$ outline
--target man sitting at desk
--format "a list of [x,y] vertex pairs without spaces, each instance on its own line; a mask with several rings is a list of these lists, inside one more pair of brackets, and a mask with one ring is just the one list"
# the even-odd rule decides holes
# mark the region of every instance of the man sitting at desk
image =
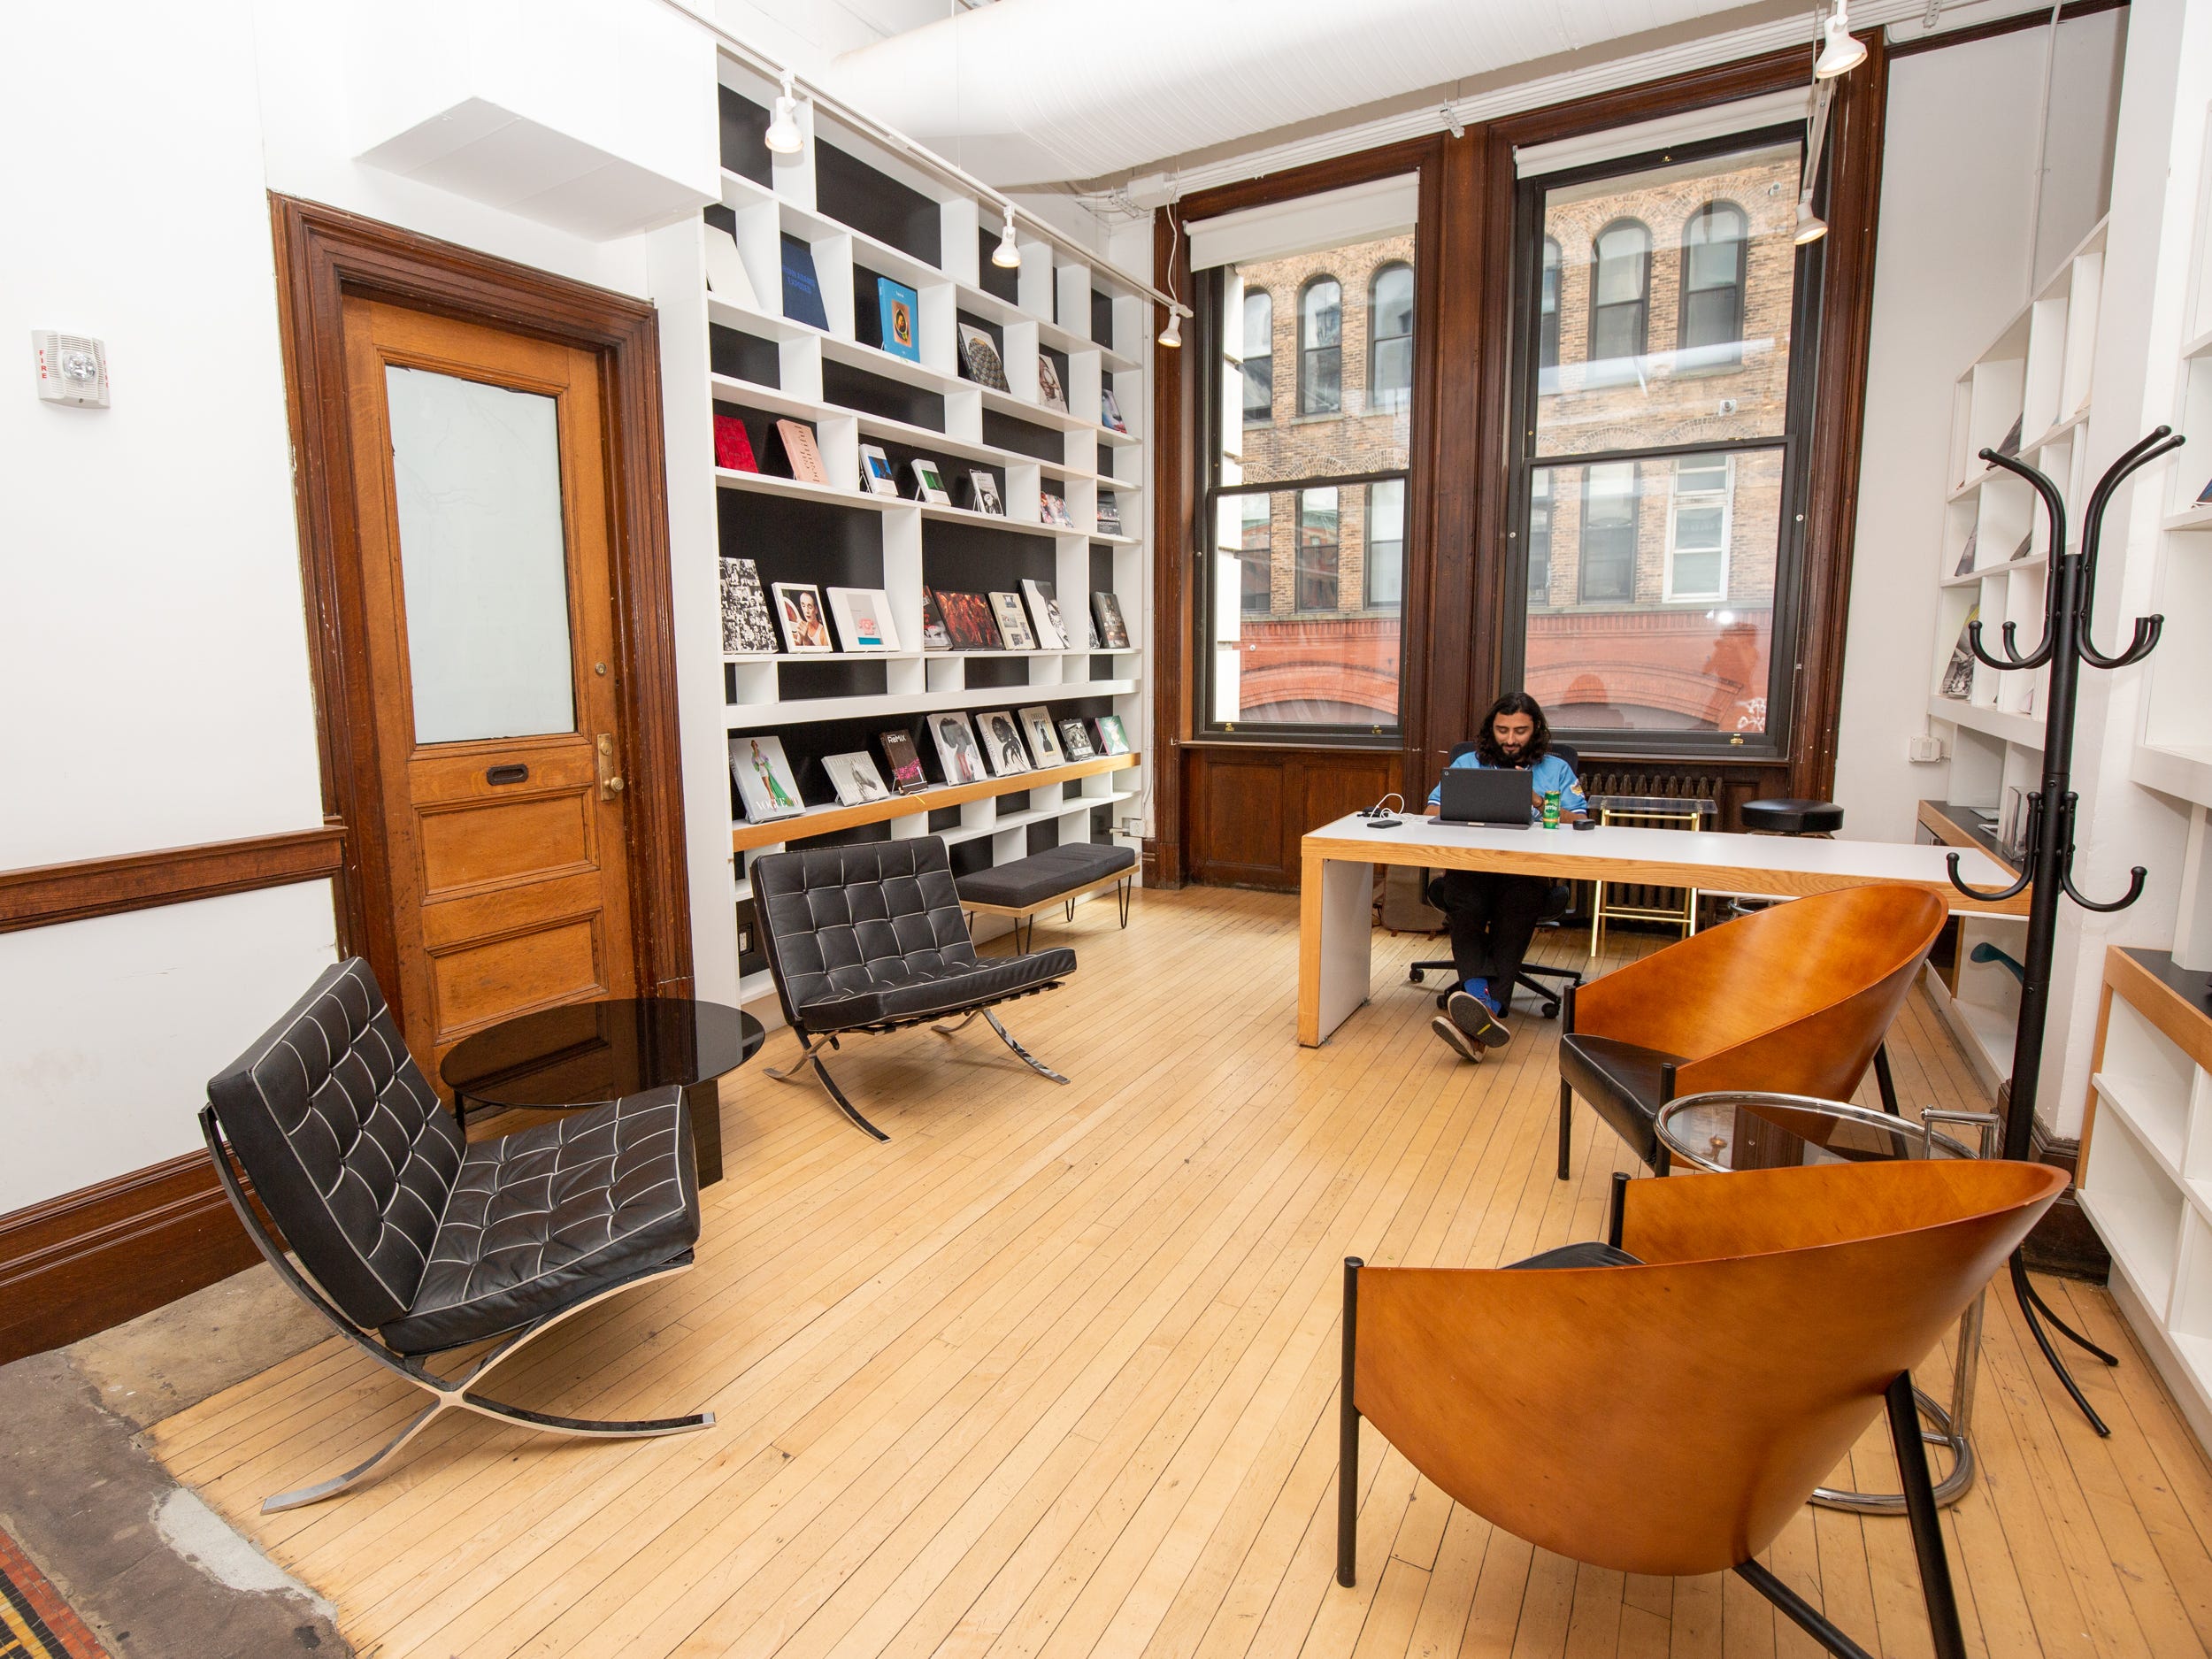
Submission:
[[[1519,876],[1485,871],[1443,871],[1428,886],[1427,897],[1446,914],[1455,968],[1463,982],[1431,1025],[1441,1041],[1466,1060],[1479,1061],[1484,1047],[1502,1047],[1510,1036],[1501,1016],[1553,882],[1549,877]],[[1557,791],[1563,823],[1584,818],[1587,808],[1571,766],[1551,750],[1549,728],[1539,703],[1524,692],[1505,694],[1491,707],[1474,739],[1476,747],[1452,763],[1454,766],[1527,769],[1531,773],[1532,819],[1540,815],[1544,795]],[[1429,798],[1426,815],[1435,817],[1440,806],[1440,781]]]

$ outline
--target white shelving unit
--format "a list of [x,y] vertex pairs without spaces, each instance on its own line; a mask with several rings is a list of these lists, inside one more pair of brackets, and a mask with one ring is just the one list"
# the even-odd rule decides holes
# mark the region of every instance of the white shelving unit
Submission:
[[2082,1137],[2083,1171],[2078,1200],[2113,1256],[2111,1289],[2201,1440],[2212,1444],[2212,1021],[2197,996],[2205,977],[2177,972],[2166,953],[2115,949],[2108,950],[2092,1094]]
[[[1046,843],[1130,837],[1147,787],[1143,757],[1148,575],[1149,367],[1154,306],[1134,279],[1031,236],[1018,239],[1019,269],[1003,274],[987,262],[999,225],[995,208],[875,137],[805,104],[806,145],[795,155],[768,152],[760,136],[779,88],[726,54],[721,61],[722,200],[701,225],[678,227],[653,271],[666,376],[696,373],[695,388],[671,400],[671,422],[736,413],[766,465],[768,425],[781,417],[812,427],[828,483],[708,465],[702,475],[720,554],[755,559],[763,580],[882,588],[903,649],[887,654],[723,656],[717,701],[726,733],[774,733],[783,740],[810,809],[803,817],[753,826],[730,802],[731,895],[746,1002],[773,995],[748,932],[751,859],[814,837],[943,835],[959,869],[1010,862]],[[902,798],[896,812],[838,809],[817,764],[822,753],[865,749],[880,761],[879,732],[908,729],[933,776],[937,761],[921,718],[942,710],[983,711],[1041,703],[1060,718],[1114,713],[1140,749],[1106,772],[1033,774]],[[1133,639],[1123,650],[921,651],[924,589],[1017,591],[1023,578],[1049,586],[1071,628],[1084,626],[1094,590],[1115,592]],[[861,444],[883,445],[905,479],[905,458],[933,457],[956,493],[969,467],[995,473],[1005,516],[873,495],[862,483]],[[916,291],[918,362],[871,344],[878,276]],[[785,238],[808,247],[828,326],[783,315]],[[756,300],[747,304],[706,288],[703,249],[710,225],[733,236]],[[1010,388],[988,388],[960,373],[959,324],[983,326],[996,336]],[[1069,406],[1048,405],[1040,396],[1039,353],[1053,353]],[[1064,499],[1074,528],[1042,522],[1044,495]],[[1123,532],[1098,531],[1098,503],[1111,495]],[[1129,430],[1115,431],[1100,418],[1110,390]]]
[[[1970,614],[1978,610],[1987,648],[1998,649],[2006,623],[2013,624],[2024,652],[2039,639],[2050,565],[2047,517],[2028,482],[1978,458],[1982,448],[2008,449],[2055,480],[2070,505],[2082,501],[2088,487],[2086,439],[2108,228],[2101,219],[1965,371],[1955,385],[1949,461],[1950,489],[1939,530],[1935,580],[1938,623],[1927,716],[1951,753],[1950,801],[2002,813],[2008,791],[2033,791],[2041,767],[2048,671],[2001,673],[1978,663],[1965,699],[1943,695],[1947,669]],[[1931,970],[1924,977],[1931,995],[1991,1090],[2010,1072],[2018,1003],[2018,981],[1999,963],[1973,964],[1972,949],[1990,944],[2016,962],[2024,956],[2026,924],[2021,918],[1972,918],[1962,923],[1955,990]]]

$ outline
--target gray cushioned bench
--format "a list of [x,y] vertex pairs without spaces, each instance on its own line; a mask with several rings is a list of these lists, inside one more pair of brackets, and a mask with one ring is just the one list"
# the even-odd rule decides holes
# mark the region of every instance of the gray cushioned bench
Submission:
[[1129,914],[1130,889],[1139,859],[1133,849],[1110,844],[1064,843],[1020,859],[959,877],[956,884],[962,907],[971,913],[999,914],[1014,918],[1017,949],[1027,950],[1020,937],[1023,924],[1027,921],[1033,943],[1033,912],[1056,902],[1064,904],[1066,918],[1071,921],[1076,899],[1094,888],[1118,884],[1120,925],[1125,928]]

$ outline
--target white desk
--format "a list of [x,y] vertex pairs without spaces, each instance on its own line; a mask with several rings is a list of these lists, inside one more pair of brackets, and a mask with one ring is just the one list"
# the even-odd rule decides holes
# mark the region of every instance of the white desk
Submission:
[[1372,830],[1355,814],[1322,826],[1302,837],[1299,1039],[1305,1047],[1320,1045],[1369,996],[1373,865],[1382,864],[1684,887],[1717,894],[1790,898],[1869,883],[1901,882],[1934,892],[1955,912],[2025,915],[2030,894],[1995,904],[1974,900],[1953,888],[1946,872],[1947,856],[1958,853],[1964,879],[1988,891],[2010,886],[2011,874],[1977,849],[1607,826],[1586,831],[1477,827],[1408,817],[1394,829]]

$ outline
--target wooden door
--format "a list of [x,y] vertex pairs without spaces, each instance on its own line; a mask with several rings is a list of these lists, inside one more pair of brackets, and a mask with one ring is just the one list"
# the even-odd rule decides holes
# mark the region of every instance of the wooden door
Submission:
[[430,1075],[457,1041],[505,1017],[549,1005],[635,992],[621,718],[606,439],[597,354],[588,350],[351,296],[343,318],[364,645],[377,765],[376,790],[399,984],[391,987],[409,1047]]

